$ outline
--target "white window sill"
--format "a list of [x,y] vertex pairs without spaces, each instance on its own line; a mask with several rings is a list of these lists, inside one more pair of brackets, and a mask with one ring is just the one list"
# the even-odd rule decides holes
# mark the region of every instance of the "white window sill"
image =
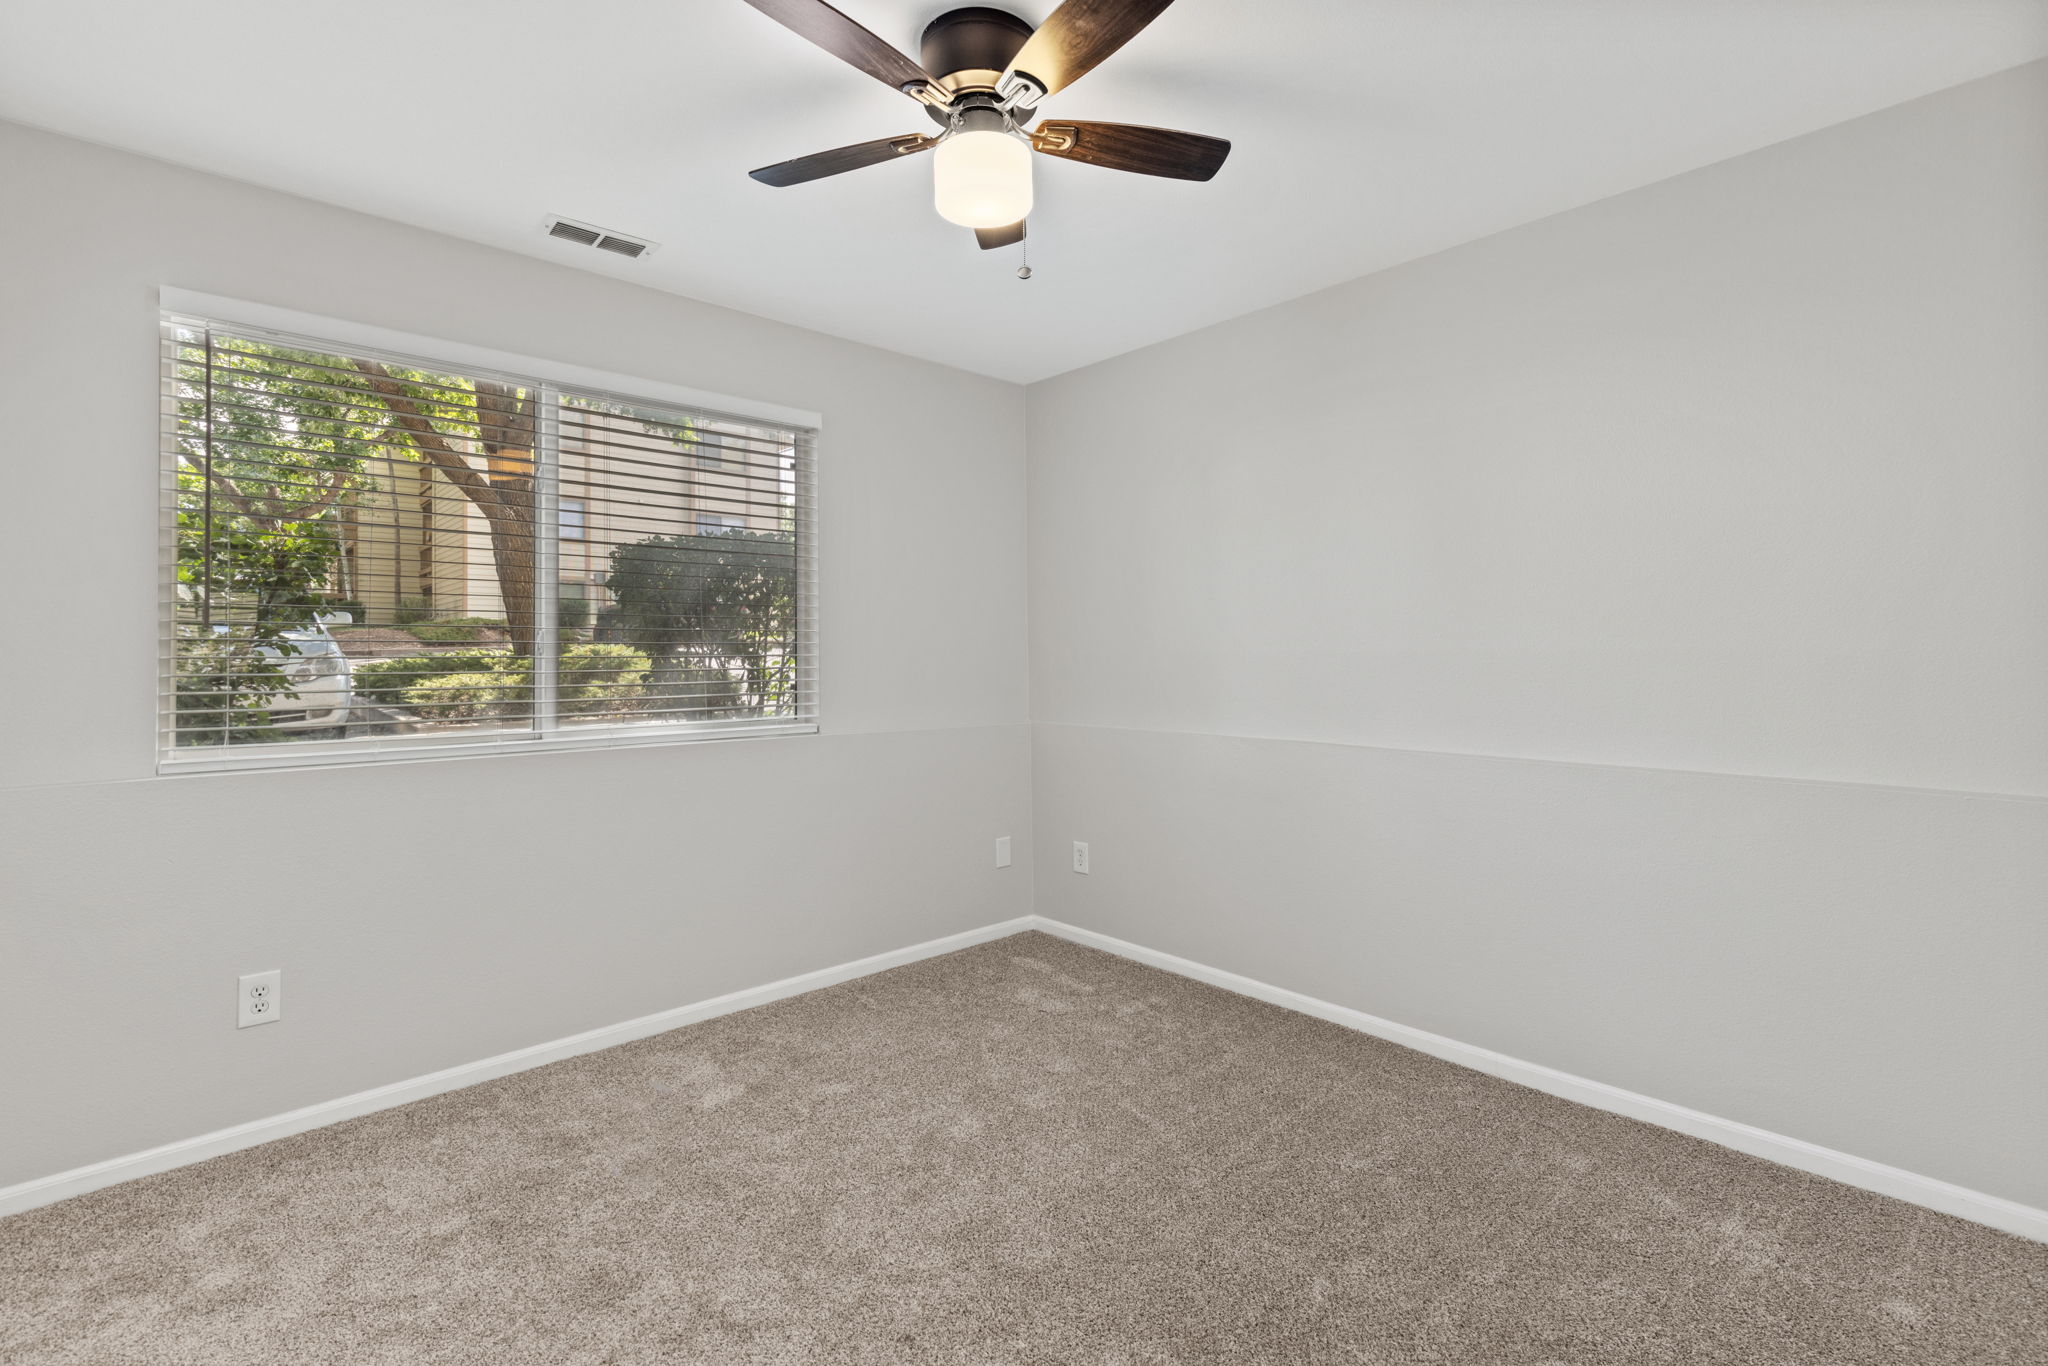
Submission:
[[503,755],[681,745],[814,734],[820,729],[815,720],[791,720],[784,722],[712,722],[665,725],[574,726],[552,731],[481,734],[470,740],[446,736],[391,737],[387,739],[281,742],[209,748],[191,745],[160,755],[156,771],[161,776],[282,769],[300,769]]

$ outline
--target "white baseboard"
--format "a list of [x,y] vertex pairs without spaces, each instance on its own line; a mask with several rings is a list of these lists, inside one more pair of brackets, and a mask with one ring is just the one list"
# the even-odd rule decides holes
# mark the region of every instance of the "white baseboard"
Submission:
[[1034,919],[1027,916],[804,974],[466,1064],[143,1151],[0,1189],[0,1217],[388,1108],[829,986],[1030,929]]
[[1031,928],[1387,1040],[1469,1068],[1569,1100],[1667,1128],[1784,1165],[2038,1241],[2048,1242],[2048,1211],[1994,1196],[1532,1063],[1042,916],[1031,916]]
[[1048,918],[1030,915],[729,994],[128,1155],[0,1189],[0,1217],[427,1097],[1033,929],[1385,1039],[1452,1062],[1579,1103],[1665,1127],[1775,1162],[2038,1241],[2048,1242],[2048,1212],[1498,1053]]

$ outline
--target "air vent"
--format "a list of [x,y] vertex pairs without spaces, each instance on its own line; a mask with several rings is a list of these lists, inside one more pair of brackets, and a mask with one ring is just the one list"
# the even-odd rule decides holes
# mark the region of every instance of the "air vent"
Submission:
[[554,237],[576,242],[582,245],[594,245],[600,240],[602,235],[594,230],[582,227],[557,219],[549,229],[549,234]]
[[544,226],[547,233],[551,237],[635,259],[649,255],[655,248],[655,243],[574,220],[557,217],[548,220]]

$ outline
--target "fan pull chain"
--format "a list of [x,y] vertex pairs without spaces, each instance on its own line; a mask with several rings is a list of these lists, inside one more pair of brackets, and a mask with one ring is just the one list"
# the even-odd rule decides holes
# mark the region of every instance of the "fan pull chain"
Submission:
[[1028,280],[1032,278],[1032,271],[1028,262],[1028,230],[1026,235],[1020,243],[1021,251],[1021,263],[1016,273],[1019,280]]

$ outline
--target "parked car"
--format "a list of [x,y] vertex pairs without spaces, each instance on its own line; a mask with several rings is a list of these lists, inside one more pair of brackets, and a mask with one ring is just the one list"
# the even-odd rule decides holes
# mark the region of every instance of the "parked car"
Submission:
[[348,724],[353,704],[352,665],[328,631],[323,621],[308,629],[286,632],[284,637],[297,648],[297,655],[288,655],[272,647],[263,647],[264,654],[282,659],[283,674],[293,683],[293,692],[274,694],[265,703],[273,728],[289,731],[339,727]]
[[326,629],[330,621],[348,622],[347,613],[323,617],[307,628],[282,633],[295,650],[293,654],[274,646],[260,646],[257,652],[266,658],[279,661],[282,671],[293,690],[271,694],[259,704],[268,714],[270,727],[283,731],[307,731],[340,727],[348,724],[353,706],[352,664]]

